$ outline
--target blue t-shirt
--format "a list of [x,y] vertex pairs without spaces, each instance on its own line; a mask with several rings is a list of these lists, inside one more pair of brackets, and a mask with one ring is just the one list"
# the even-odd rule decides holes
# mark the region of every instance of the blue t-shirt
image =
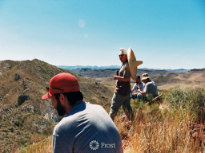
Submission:
[[105,110],[101,106],[84,102],[82,102],[76,106],[56,125],[54,129],[53,136],[53,153],[90,153],[94,152],[99,153],[123,153],[122,144],[120,136],[118,131],[115,125]]
[[150,81],[146,83],[144,88],[143,91],[147,93],[145,94],[152,94],[154,98],[155,97],[159,94],[158,93],[157,87],[153,81]]

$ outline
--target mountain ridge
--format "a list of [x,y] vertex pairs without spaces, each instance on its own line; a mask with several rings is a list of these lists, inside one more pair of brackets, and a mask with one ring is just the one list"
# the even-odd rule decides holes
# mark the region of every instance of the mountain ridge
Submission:
[[[103,66],[89,66],[91,65],[84,66],[80,65],[72,66],[61,65],[57,65],[57,67],[69,70],[85,69],[117,69],[121,67],[122,66],[117,65]],[[163,70],[167,71],[180,72],[187,72],[191,70],[192,69],[182,69],[184,68],[176,69],[159,69],[155,68],[157,69],[149,68],[140,68],[138,69],[149,70]]]
[[97,69],[112,68],[119,68],[121,67],[117,65],[103,66],[89,66],[91,65],[84,66],[80,65],[72,66],[68,66],[60,65],[56,67],[67,69],[69,70],[72,69],[87,68],[93,69]]

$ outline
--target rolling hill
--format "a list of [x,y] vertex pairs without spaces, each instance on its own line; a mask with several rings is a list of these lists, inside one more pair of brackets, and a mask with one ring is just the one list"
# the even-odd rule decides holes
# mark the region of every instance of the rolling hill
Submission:
[[49,81],[54,75],[62,72],[66,72],[71,73],[76,76],[79,81],[81,90],[84,96],[84,100],[92,103],[96,103],[108,108],[106,104],[111,101],[112,93],[109,89],[100,83],[88,80],[84,78],[78,76],[67,70],[59,68],[55,66],[39,60],[35,59],[31,61],[0,61],[0,88],[1,86],[0,95],[0,152],[11,152],[11,149],[15,146],[25,146],[29,144],[39,140],[42,136],[51,135],[53,130],[54,125],[61,119],[54,110],[49,99],[45,101],[41,100],[41,96],[46,93],[45,86],[49,86]]

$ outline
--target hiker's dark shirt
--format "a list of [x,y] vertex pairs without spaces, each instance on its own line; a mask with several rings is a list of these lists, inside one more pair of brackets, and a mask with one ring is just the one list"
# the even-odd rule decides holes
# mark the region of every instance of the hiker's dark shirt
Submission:
[[[115,93],[117,93],[123,96],[125,96],[129,95],[131,91],[130,82],[131,81],[127,82],[117,80],[116,85]],[[119,69],[119,74],[117,75],[122,76],[124,76],[126,78],[130,78],[131,74],[130,76],[130,71],[128,63],[129,62],[125,62],[121,67],[120,71]]]

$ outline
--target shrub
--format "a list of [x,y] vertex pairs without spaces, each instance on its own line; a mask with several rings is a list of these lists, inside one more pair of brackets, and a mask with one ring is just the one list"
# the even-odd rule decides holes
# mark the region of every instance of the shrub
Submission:
[[165,100],[170,103],[170,107],[173,108],[180,109],[188,109],[192,114],[197,116],[203,123],[205,119],[204,113],[205,99],[205,88],[201,87],[197,87],[199,88],[186,88],[185,90],[179,89],[181,88],[176,89],[172,89],[168,92],[167,93],[166,97],[165,95]]

